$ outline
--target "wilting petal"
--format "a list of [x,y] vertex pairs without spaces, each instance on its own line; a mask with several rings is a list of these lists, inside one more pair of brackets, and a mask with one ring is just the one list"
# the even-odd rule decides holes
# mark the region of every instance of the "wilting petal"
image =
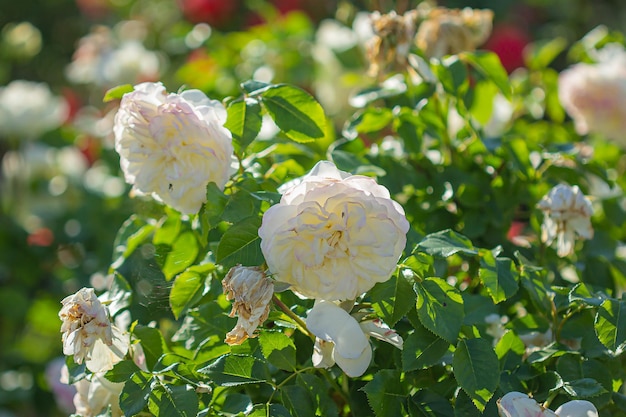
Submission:
[[574,400],[563,404],[554,412],[560,417],[597,417],[599,416],[598,412],[596,408],[591,402],[583,400]]
[[362,330],[368,335],[391,344],[392,345],[400,349],[404,348],[403,347],[403,341],[402,337],[397,334],[395,330],[392,329],[387,325],[379,319],[370,320],[359,323]]
[[501,417],[559,417],[554,412],[541,406],[527,395],[519,392],[510,392],[497,401],[497,407]]

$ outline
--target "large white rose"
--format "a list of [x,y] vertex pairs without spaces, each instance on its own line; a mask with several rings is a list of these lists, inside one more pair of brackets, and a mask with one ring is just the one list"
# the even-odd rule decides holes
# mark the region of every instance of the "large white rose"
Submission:
[[593,210],[590,200],[583,194],[577,186],[572,186],[560,184],[551,189],[549,193],[538,203],[537,207],[545,213],[541,238],[543,242],[549,245],[556,240],[557,252],[558,256],[563,257],[570,255],[574,252],[574,243],[577,236],[583,239],[591,239],[593,235],[593,229],[590,220]]
[[607,138],[620,142],[622,146],[626,146],[626,141],[624,135],[626,128],[626,51],[622,46],[610,45],[598,57],[598,62],[593,64],[579,63],[561,72],[558,81],[560,102],[574,121],[576,130],[581,135],[593,132],[603,135]]
[[21,80],[15,80],[5,86],[0,87],[0,136],[15,136],[26,139],[34,139],[44,133],[60,126],[68,115],[69,107],[66,101],[61,97],[53,95],[47,84]]
[[152,194],[154,198],[186,214],[197,213],[206,198],[206,185],[212,181],[222,190],[229,177],[230,167],[233,150],[231,133],[223,127],[226,115],[225,110],[219,101],[209,99],[200,90],[190,90],[177,94],[173,93],[167,94],[162,83],[143,83],[136,86],[134,91],[123,96],[114,124],[115,148],[120,155],[120,163],[127,182],[133,185],[135,190],[144,194]]
[[299,183],[286,191],[278,204],[271,207],[265,212],[259,232],[262,250],[270,270],[278,280],[290,284],[293,290],[305,297],[328,300],[346,300],[353,299],[369,290],[378,282],[386,281],[391,275],[404,248],[409,225],[401,206],[390,199],[389,191],[371,178],[339,171],[332,162],[322,161]]

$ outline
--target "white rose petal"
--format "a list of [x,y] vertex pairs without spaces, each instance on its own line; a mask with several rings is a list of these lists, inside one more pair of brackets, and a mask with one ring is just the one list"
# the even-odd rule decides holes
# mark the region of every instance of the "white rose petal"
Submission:
[[[315,304],[314,308],[310,311],[306,320],[307,328],[322,342],[316,343],[318,349],[314,353],[315,366],[321,367],[331,365],[333,361],[349,376],[354,377],[362,375],[368,368],[372,354],[371,347],[367,338],[357,321],[344,310],[332,302],[322,301]],[[332,344],[332,360],[328,359],[329,346],[324,344],[324,342]]]
[[565,403],[555,410],[558,417],[597,417],[599,416],[598,412],[596,408],[591,402],[584,400],[575,400]]
[[77,389],[77,392],[74,397],[74,404],[77,414],[83,417],[95,417],[101,414],[104,409],[111,405],[111,417],[119,417],[124,416],[119,405],[119,395],[124,387],[124,383],[114,383],[109,381],[104,377],[104,373],[96,373],[87,378],[81,380],[74,384]]
[[583,239],[591,239],[593,235],[593,229],[590,220],[593,210],[590,200],[584,196],[578,187],[561,184],[554,187],[536,206],[544,212],[544,221],[542,225],[542,241],[549,245],[556,240],[557,252],[558,256],[563,257],[573,254],[574,249],[574,242],[577,236]]
[[115,118],[115,149],[120,155],[120,162],[126,181],[134,186],[135,191],[148,194],[185,214],[197,213],[206,199],[206,185],[212,181],[222,190],[229,178],[231,160],[233,153],[231,133],[223,127],[225,110],[219,101],[209,99],[200,91],[192,90],[179,94],[167,94],[162,83],[144,83],[136,86],[134,91],[124,95]]
[[346,300],[353,299],[369,290],[378,282],[384,282],[390,277],[404,248],[409,226],[401,206],[392,200],[387,189],[368,177],[349,174],[339,170],[331,162],[322,161],[300,182],[287,190],[283,195],[279,204],[273,206],[265,212],[259,233],[262,250],[270,270],[278,280],[292,285],[292,289],[305,297],[328,300]]
[[517,417],[521,416],[528,417],[559,417],[554,412],[539,405],[535,400],[520,392],[510,392],[497,401],[497,407],[501,417]]

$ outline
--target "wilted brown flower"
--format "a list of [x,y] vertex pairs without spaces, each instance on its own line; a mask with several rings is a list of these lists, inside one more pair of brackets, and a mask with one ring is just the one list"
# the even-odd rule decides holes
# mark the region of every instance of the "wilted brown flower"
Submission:
[[228,300],[234,300],[229,317],[239,316],[236,326],[226,336],[225,342],[230,345],[237,345],[242,343],[248,338],[256,338],[255,329],[267,319],[270,309],[270,303],[274,291],[274,287],[272,282],[259,267],[244,267],[239,265],[230,269],[228,273],[222,282],[223,289]]
[[469,8],[459,9],[450,9],[443,7],[427,9],[421,9],[420,22],[415,39],[415,44],[428,57],[440,58],[446,55],[457,54],[464,51],[472,51],[488,39],[492,29],[493,11],[486,9],[481,10]]
[[408,54],[415,35],[415,30],[417,14],[417,10],[413,10],[399,16],[395,11],[387,14],[382,14],[375,12],[370,15],[374,35],[366,44],[367,57],[370,63],[370,65],[368,73],[373,76],[378,76],[390,66],[397,69],[401,69],[406,66]]

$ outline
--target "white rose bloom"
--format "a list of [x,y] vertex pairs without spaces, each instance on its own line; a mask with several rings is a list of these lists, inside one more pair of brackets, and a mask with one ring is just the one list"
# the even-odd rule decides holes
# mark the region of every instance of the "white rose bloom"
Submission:
[[234,266],[228,273],[221,283],[229,301],[234,299],[230,317],[238,316],[238,321],[234,329],[227,334],[225,342],[230,345],[237,345],[242,343],[248,338],[254,338],[256,328],[266,320],[270,311],[270,304],[274,291],[274,287],[272,282],[259,267],[252,267]]
[[69,109],[67,102],[61,97],[53,95],[47,84],[21,80],[16,80],[0,88],[0,136],[16,136],[28,139],[36,138],[44,133],[60,126],[67,117]]
[[542,241],[549,245],[556,240],[558,256],[563,257],[573,254],[576,235],[584,239],[591,239],[593,235],[593,230],[590,219],[593,209],[590,200],[582,193],[578,187],[559,184],[550,190],[548,194],[538,203],[537,207],[544,212],[544,221],[542,225]]
[[310,312],[306,320],[307,327],[316,337],[312,358],[313,366],[320,368],[327,368],[332,366],[336,363],[349,377],[359,377],[368,369],[372,356],[372,350],[367,336],[372,336],[402,349],[403,341],[399,335],[380,320],[368,320],[360,323],[343,309],[334,303],[327,301],[318,301]]
[[119,396],[124,386],[124,383],[114,383],[108,380],[104,377],[104,373],[96,373],[87,378],[80,380],[73,385],[77,388],[77,392],[74,397],[74,404],[77,414],[83,417],[94,417],[99,416],[110,404],[112,417],[119,417],[124,416],[119,405]]
[[63,346],[63,353],[68,356],[73,355],[74,361],[79,364],[84,362],[89,370],[93,372],[100,372],[112,369],[114,364],[122,360],[128,351],[129,341],[128,335],[110,323],[107,311],[95,294],[93,288],[83,288],[76,293],[61,300],[63,306],[58,314],[63,323],[61,327]]
[[231,160],[233,153],[231,133],[223,127],[226,117],[225,109],[219,101],[209,99],[200,90],[190,90],[177,94],[173,93],[167,94],[162,83],[143,83],[136,86],[134,91],[123,96],[114,124],[115,148],[120,155],[120,163],[126,179],[139,193],[150,194],[156,199],[186,214],[197,213],[206,199],[206,185],[213,181],[222,190],[229,178]]
[[266,210],[259,232],[262,250],[270,270],[278,280],[290,284],[293,290],[305,297],[328,300],[351,300],[369,290],[378,282],[384,282],[390,277],[404,248],[409,227],[402,207],[390,198],[389,191],[371,178],[339,171],[331,162],[322,161],[298,184],[289,188],[283,195],[280,202]]
[[560,102],[574,121],[576,131],[582,135],[592,132],[600,134],[607,138],[620,142],[622,146],[626,146],[626,139],[623,134],[626,129],[626,52],[623,47],[616,47],[612,45],[603,49],[609,49],[611,53],[603,53],[599,55],[599,61],[593,64],[585,63],[579,63],[561,72],[558,81]]
[[509,392],[497,401],[498,412],[501,417],[516,417],[520,416],[529,417],[598,417],[598,413],[596,408],[591,402],[582,400],[576,400],[568,402],[562,405],[554,411],[544,408],[527,395],[519,392]]

